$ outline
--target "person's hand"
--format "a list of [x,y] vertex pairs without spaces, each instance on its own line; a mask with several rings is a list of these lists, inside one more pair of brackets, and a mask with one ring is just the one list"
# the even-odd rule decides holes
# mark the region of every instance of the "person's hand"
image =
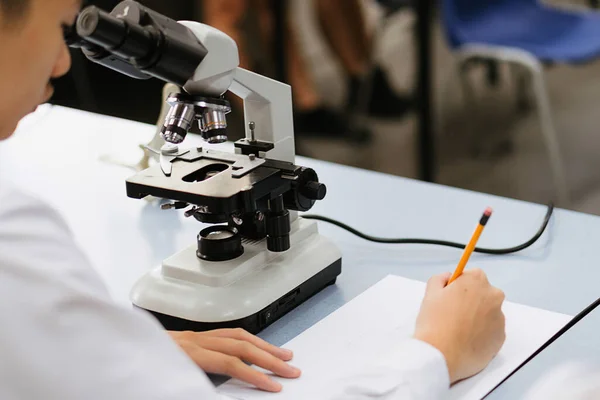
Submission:
[[444,355],[449,371],[451,383],[473,376],[485,368],[498,352],[505,341],[505,319],[501,307],[505,297],[502,291],[490,285],[484,272],[479,269],[472,269],[465,272],[456,280],[446,287],[450,274],[437,275],[430,279],[417,321],[414,337],[435,347]]
[[261,367],[279,376],[287,378],[296,378],[300,376],[300,370],[286,363],[294,356],[291,351],[279,348],[241,329],[223,329],[198,333],[189,331],[179,332],[169,332],[172,338],[201,369],[208,373],[227,375],[253,385],[262,390],[273,392],[278,392],[282,389],[281,384],[271,379],[265,374],[247,365],[244,361]]

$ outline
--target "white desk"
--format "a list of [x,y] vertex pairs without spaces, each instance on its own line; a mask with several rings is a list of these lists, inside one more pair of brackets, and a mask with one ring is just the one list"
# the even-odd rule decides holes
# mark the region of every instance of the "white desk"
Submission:
[[[14,138],[0,145],[0,174],[9,174],[51,203],[65,216],[80,243],[118,301],[128,303],[128,291],[137,278],[173,253],[193,242],[201,227],[197,221],[183,218],[180,212],[160,210],[146,201],[126,198],[125,179],[132,174],[131,170],[99,161],[102,154],[117,153],[133,162],[141,155],[136,145],[149,141],[155,130],[152,126],[56,107],[45,106],[23,122]],[[525,241],[538,229],[546,210],[543,206],[420,182],[299,157],[297,164],[314,168],[328,188],[328,196],[310,211],[341,220],[363,231],[380,236],[437,238],[464,242],[468,239],[483,209],[490,205],[496,211],[481,239],[480,245],[490,247],[510,246]],[[563,210],[557,210],[548,231],[533,247],[519,254],[508,256],[473,256],[470,265],[484,268],[492,283],[503,289],[511,301],[573,315],[579,312],[599,296],[600,268],[597,261],[600,236],[600,218]],[[432,246],[380,245],[367,242],[335,227],[321,224],[321,232],[335,240],[343,251],[343,271],[336,285],[326,289],[266,329],[260,336],[276,344],[283,344],[351,299],[388,274],[394,274],[425,281],[433,274],[453,270],[460,255],[458,250]],[[518,375],[522,381],[512,385],[512,393],[520,393],[529,380]],[[590,346],[591,353],[600,358],[600,346]],[[599,321],[588,329],[600,329]],[[511,391],[512,379],[505,385]]]

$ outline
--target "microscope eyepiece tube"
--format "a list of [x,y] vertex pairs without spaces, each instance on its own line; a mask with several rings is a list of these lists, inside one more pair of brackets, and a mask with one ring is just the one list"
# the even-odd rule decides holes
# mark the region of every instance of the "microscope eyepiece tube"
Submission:
[[[119,4],[110,14],[94,6],[87,7],[81,11],[77,19],[76,32],[83,42],[100,47],[123,61],[114,63],[110,60],[106,61],[104,57],[100,57],[101,63],[131,76],[130,68],[122,68],[122,63],[128,63],[140,72],[141,78],[146,78],[146,75],[155,77],[164,81],[183,86],[193,77],[196,70],[207,54],[207,50],[189,28],[167,17],[146,8],[134,1],[126,1]],[[95,49],[92,54],[99,54]],[[96,61],[97,57],[91,60]]]
[[123,43],[127,34],[127,25],[125,21],[114,17],[95,6],[91,6],[82,10],[78,17],[76,24],[77,34],[87,41],[108,49],[116,48]]
[[133,60],[137,63],[152,59],[157,50],[160,39],[157,35],[153,35],[150,31],[139,25],[129,23],[125,20],[115,17],[110,14],[105,12],[94,6],[83,9],[77,20],[77,34],[87,41],[97,45],[126,60]]
[[[133,78],[143,80],[152,78],[126,60],[113,54],[109,49],[85,39],[78,34],[76,25],[66,28],[64,33],[66,43],[73,48],[80,48],[82,52],[89,60]],[[107,18],[101,20],[101,13],[99,13],[97,8],[93,7],[88,10],[84,9],[77,20],[80,27],[81,32],[87,35],[95,36],[104,43],[110,42],[115,43],[121,42],[123,37],[126,33],[122,30],[125,26],[122,21],[118,20],[114,21]],[[112,27],[98,27],[104,24],[112,25]],[[101,33],[95,35],[92,33],[96,31]],[[103,39],[98,38],[104,35]]]

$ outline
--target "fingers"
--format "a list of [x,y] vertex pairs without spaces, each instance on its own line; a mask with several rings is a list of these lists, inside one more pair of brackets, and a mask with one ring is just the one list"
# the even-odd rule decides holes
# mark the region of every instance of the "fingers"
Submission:
[[200,368],[206,372],[226,375],[252,385],[262,390],[273,392],[279,392],[282,388],[281,384],[273,380],[263,373],[247,365],[238,358],[196,346],[195,349],[188,353]]
[[426,293],[427,292],[443,289],[447,285],[449,280],[451,276],[451,273],[446,273],[440,274],[432,276],[427,283]]
[[470,286],[485,290],[491,286],[488,280],[487,276],[484,271],[479,268],[473,268],[464,271],[456,280],[457,285],[462,288]]
[[282,360],[287,361],[291,360],[293,357],[293,352],[289,350],[280,348],[271,344],[244,330],[238,328],[236,329],[222,329],[204,332],[200,335],[207,336],[229,338],[247,342],[252,344],[258,348],[265,351]]
[[486,291],[493,304],[499,307],[502,305],[505,299],[505,295],[503,291],[491,285],[484,271],[478,268],[475,268],[464,272],[462,276],[459,278],[463,284],[468,285],[470,280],[470,284],[475,284],[480,288]]
[[503,303],[505,299],[505,294],[502,290],[495,287],[492,287],[492,295],[498,305],[501,306]]
[[216,337],[204,336],[199,339],[198,344],[204,348],[238,358],[270,371],[279,376],[287,378],[297,378],[301,374],[300,370],[292,366],[268,352],[259,348],[252,343],[240,340],[223,337]]
[[506,339],[506,322],[504,313],[501,313],[500,319],[500,323],[502,327],[501,331],[500,344],[500,349],[504,343]]
[[[260,348],[251,342],[256,343],[272,351],[274,349],[281,350],[257,338],[244,331],[234,329],[198,333],[192,332],[169,332],[190,358],[202,369],[207,372],[227,375],[253,385],[262,390],[273,392],[281,391],[281,384],[273,380],[263,373],[244,363],[243,360],[270,371],[277,375],[287,378],[296,378],[300,376],[301,372],[266,350]],[[235,336],[248,340],[240,340],[229,336]]]
[[465,272],[461,275],[470,277],[472,279],[485,283],[489,283],[487,276],[483,270],[479,268],[472,268],[474,269],[465,270]]

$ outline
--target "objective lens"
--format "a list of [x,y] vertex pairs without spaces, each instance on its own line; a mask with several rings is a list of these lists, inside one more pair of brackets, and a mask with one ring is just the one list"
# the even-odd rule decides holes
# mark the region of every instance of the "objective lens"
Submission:
[[177,144],[182,143],[188,133],[196,116],[194,106],[190,104],[178,103],[172,106],[168,113],[161,131],[161,137],[166,141],[170,143]]
[[228,138],[226,129],[227,127],[226,112],[215,109],[206,109],[203,114],[200,120],[200,127],[203,139],[204,138],[208,143],[215,144],[226,142]]
[[215,130],[205,131],[207,132],[202,132],[202,136],[204,140],[205,140],[210,144],[217,144],[226,142],[228,138],[227,133],[225,129],[213,129]]

